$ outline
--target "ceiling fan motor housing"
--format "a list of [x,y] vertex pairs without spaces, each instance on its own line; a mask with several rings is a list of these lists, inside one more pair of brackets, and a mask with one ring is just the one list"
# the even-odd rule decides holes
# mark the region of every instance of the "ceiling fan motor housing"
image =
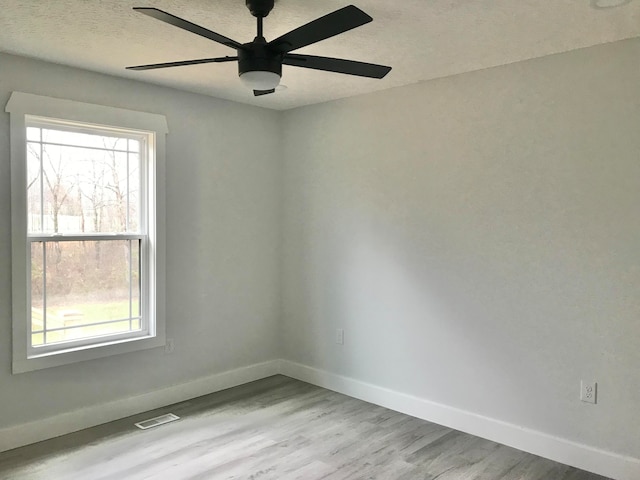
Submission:
[[239,75],[253,71],[263,71],[272,72],[282,77],[282,69],[283,55],[269,51],[266,42],[262,39],[258,38],[253,42],[243,45],[244,49],[238,49],[238,55]]
[[274,0],[246,0],[246,5],[249,10],[253,16],[258,17],[266,17],[274,7]]

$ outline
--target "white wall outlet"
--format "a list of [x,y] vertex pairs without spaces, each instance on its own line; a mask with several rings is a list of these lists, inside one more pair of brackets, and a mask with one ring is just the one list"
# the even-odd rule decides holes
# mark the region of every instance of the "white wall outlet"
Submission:
[[597,382],[587,382],[583,380],[581,383],[581,392],[580,397],[581,401],[588,403],[597,404]]
[[339,328],[340,329],[336,329],[336,343],[342,345],[344,344],[344,330]]
[[169,354],[174,352],[174,339],[170,338],[166,339],[165,349],[165,353]]

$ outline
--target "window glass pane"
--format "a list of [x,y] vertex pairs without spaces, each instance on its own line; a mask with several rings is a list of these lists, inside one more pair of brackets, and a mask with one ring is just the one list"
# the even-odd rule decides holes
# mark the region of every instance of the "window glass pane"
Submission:
[[129,171],[128,184],[129,191],[128,203],[129,220],[128,232],[139,232],[140,224],[140,190],[141,186],[140,167],[140,160],[139,155],[130,153],[128,161]]
[[44,334],[42,333],[35,333],[37,334],[32,334],[32,345],[35,346],[39,346],[43,345],[44,341]]
[[39,142],[41,137],[40,136],[40,128],[34,127],[27,127],[27,140],[30,141],[34,141]]
[[[131,297],[130,276],[140,277],[139,264],[131,262],[130,244],[137,248],[138,242],[126,240],[108,240],[106,241],[60,242],[46,242],[46,343],[50,343],[111,334],[129,331],[130,325]],[[138,252],[133,252],[133,256],[139,256]]]
[[125,151],[127,148],[127,139],[125,138],[95,134],[83,133],[54,129],[42,128],[42,141],[46,143],[51,143],[65,145],[113,150],[120,150]]
[[132,317],[137,317],[141,316],[140,303],[140,281],[141,283],[140,274],[141,269],[140,266],[140,241],[134,241],[129,242],[132,244],[131,249],[131,283]]
[[128,154],[120,152],[109,152],[106,159],[108,168],[108,174],[104,179],[102,186],[105,192],[105,197],[109,199],[103,211],[105,224],[110,231],[119,232],[127,231],[128,190],[127,158]]
[[115,322],[104,325],[96,325],[77,329],[78,332],[82,332],[82,334],[71,331],[67,332],[67,337],[75,335],[79,338],[83,338],[89,336],[94,337],[127,332],[131,330],[129,320],[125,320],[123,321]]
[[[31,244],[31,273],[29,289],[30,293],[31,315],[31,332],[42,332],[44,329],[44,274],[43,242],[35,242]],[[39,336],[34,335],[41,344],[43,341],[43,335],[39,333]]]
[[128,144],[128,150],[131,152],[139,152],[140,150],[140,141],[138,140],[133,139],[129,139]]
[[75,186],[78,173],[78,159],[73,150],[66,147],[43,145],[42,150],[43,198],[44,215],[43,222],[43,231],[55,233],[79,232],[81,220],[76,203]]
[[28,142],[27,147],[27,199],[28,231],[30,233],[42,232],[42,223],[41,206],[42,208],[41,195],[42,187],[41,183],[40,144],[36,143]]
[[[139,223],[140,160],[138,154],[131,154],[109,150],[90,149],[78,147],[42,144],[43,189],[43,231],[49,233],[95,233],[114,232],[118,233],[127,231],[128,218],[133,219],[134,229],[128,231],[136,231]],[[39,144],[34,144],[30,149],[34,165],[40,156]],[[36,203],[34,198],[34,212]],[[34,228],[38,225],[34,222]]]

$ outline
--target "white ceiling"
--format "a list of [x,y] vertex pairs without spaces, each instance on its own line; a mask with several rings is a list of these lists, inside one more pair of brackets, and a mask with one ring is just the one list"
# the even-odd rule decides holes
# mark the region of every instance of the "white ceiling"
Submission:
[[[632,37],[640,36],[640,0],[629,1],[619,8],[595,9],[591,0],[277,0],[275,8],[265,21],[265,37],[269,40],[323,15],[353,3],[375,19],[369,24],[294,52],[350,59],[393,66],[392,70],[383,81],[284,66],[282,83],[288,87],[271,95],[255,98],[238,80],[236,62],[203,65],[139,72],[125,70],[124,66],[230,55],[236,54],[231,49],[133,11],[134,6],[157,7],[243,43],[254,39],[256,25],[243,0],[0,0],[0,51],[168,86],[249,104],[282,110],[394,87]],[[620,0],[598,0],[606,4]]]

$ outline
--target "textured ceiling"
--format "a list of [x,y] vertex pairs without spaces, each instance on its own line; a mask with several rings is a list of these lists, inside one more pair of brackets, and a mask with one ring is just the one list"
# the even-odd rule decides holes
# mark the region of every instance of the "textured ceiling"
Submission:
[[[233,50],[133,11],[133,6],[148,6],[162,9],[243,43],[255,37],[255,20],[246,9],[244,0],[0,0],[0,51],[163,85],[274,109],[286,109],[375,91],[623,39],[640,36],[640,0],[631,1],[618,8],[597,9],[592,6],[592,0],[277,0],[275,7],[265,22],[265,37],[269,40],[323,15],[353,3],[373,17],[374,21],[359,28],[294,52],[350,59],[393,66],[392,70],[383,81],[284,66],[282,83],[288,87],[271,95],[255,98],[238,80],[236,63],[220,63],[141,72],[125,71],[124,66],[228,55],[235,55]],[[599,0],[605,5],[619,0]]]

